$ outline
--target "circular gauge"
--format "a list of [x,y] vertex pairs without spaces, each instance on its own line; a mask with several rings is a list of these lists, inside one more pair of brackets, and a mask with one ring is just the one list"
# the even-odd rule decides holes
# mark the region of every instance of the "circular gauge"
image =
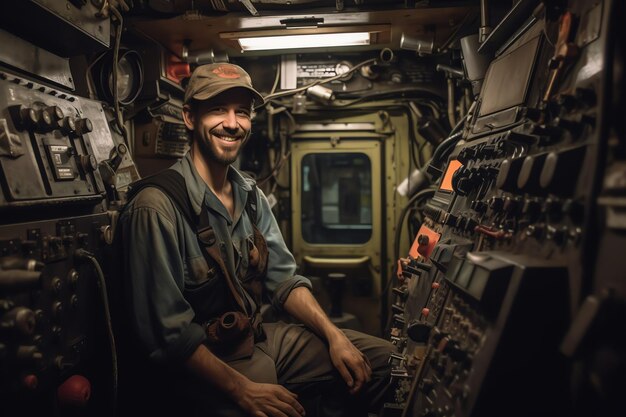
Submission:
[[[141,90],[143,83],[143,68],[140,55],[136,51],[130,50],[124,50],[120,52],[118,60],[117,87],[117,94],[119,103],[123,105],[131,104],[138,96]],[[101,59],[105,62],[99,70],[100,74],[99,78],[100,82],[98,90],[106,100],[112,102],[114,98],[113,76],[112,53],[108,56]]]
[[[135,76],[132,65],[127,58],[128,57],[123,57],[119,62],[118,67],[119,69],[117,83],[117,91],[118,97],[122,102],[127,100],[132,94],[133,87],[136,83]],[[113,92],[113,72],[109,76],[109,90]]]
[[340,61],[335,67],[335,72],[337,75],[341,75],[346,74],[345,76],[338,78],[343,81],[347,81],[351,79],[353,75],[353,72],[348,73],[348,72],[352,67],[351,63],[350,63],[346,61]]

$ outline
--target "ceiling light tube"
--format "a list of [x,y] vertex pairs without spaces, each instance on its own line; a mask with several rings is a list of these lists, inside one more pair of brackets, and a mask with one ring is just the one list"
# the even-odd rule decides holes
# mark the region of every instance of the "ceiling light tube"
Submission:
[[370,32],[351,32],[349,33],[333,33],[292,35],[238,38],[241,49],[244,51],[271,50],[331,47],[347,46],[370,45]]

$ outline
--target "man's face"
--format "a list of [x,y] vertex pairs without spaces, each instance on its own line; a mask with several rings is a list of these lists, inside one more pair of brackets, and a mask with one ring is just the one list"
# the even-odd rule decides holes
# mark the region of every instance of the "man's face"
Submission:
[[250,135],[252,100],[250,93],[244,89],[235,88],[224,92],[209,100],[200,102],[195,112],[191,111],[186,105],[184,112],[185,123],[189,129],[193,130],[194,140],[203,156],[210,161],[224,165],[232,164],[237,158]]

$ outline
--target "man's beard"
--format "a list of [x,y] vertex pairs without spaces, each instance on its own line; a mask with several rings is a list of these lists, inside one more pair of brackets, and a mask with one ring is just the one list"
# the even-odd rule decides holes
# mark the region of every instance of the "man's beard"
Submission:
[[[250,135],[250,131],[245,132],[239,131],[236,133],[231,133],[222,131],[212,130],[206,133],[207,137],[196,137],[195,139],[198,143],[200,152],[207,160],[224,166],[229,165],[236,161],[242,150]],[[227,136],[240,137],[241,143],[235,155],[231,156],[227,153],[220,155],[217,154],[212,146],[210,139],[209,139],[211,135],[215,136],[216,133],[222,136]],[[221,139],[215,139],[219,141]]]

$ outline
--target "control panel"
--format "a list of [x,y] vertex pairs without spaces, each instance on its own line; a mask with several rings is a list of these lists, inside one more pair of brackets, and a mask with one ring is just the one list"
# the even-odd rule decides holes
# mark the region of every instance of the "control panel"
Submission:
[[[106,333],[105,284],[100,265],[105,232],[112,223],[106,205],[113,207],[119,198],[117,192],[138,177],[124,140],[110,122],[112,112],[100,102],[73,93],[74,83],[56,83],[44,64],[56,64],[64,60],[20,39],[30,52],[42,58],[20,66],[1,64],[0,72],[0,401],[7,416],[66,415],[73,413],[96,415],[110,396],[112,379],[112,340]],[[38,72],[29,72],[34,67],[45,68]]]
[[[422,417],[524,415],[575,415],[571,394],[574,364],[563,354],[562,344],[583,297],[593,286],[585,254],[588,249],[594,185],[604,173],[597,160],[601,138],[599,124],[603,59],[599,58],[606,39],[598,33],[606,8],[575,1],[566,11],[542,6],[498,48],[491,46],[495,53],[473,107],[462,127],[462,137],[449,153],[431,199],[425,204],[423,223],[408,257],[400,259],[393,295],[390,339],[399,348],[391,359],[395,389],[384,409],[385,415]],[[496,32],[506,29],[506,18]]]
[[[79,405],[87,407],[90,390],[89,382],[98,370],[88,363],[103,343],[97,336],[95,324],[102,318],[97,270],[87,256],[95,256],[101,243],[101,229],[110,221],[105,213],[64,219],[0,226],[0,370],[0,396],[5,410],[11,413],[19,410],[22,416],[50,412],[55,402],[60,408]],[[55,401],[50,395],[58,390],[68,378],[78,374],[88,383],[83,388],[85,396],[83,404],[75,404],[74,392],[57,396]]]
[[45,86],[25,77],[2,71],[0,76],[0,167],[3,173],[0,208],[31,206],[42,204],[57,204],[82,202],[94,204],[100,201],[105,190],[98,168],[99,163],[108,159],[114,145],[102,104]]

